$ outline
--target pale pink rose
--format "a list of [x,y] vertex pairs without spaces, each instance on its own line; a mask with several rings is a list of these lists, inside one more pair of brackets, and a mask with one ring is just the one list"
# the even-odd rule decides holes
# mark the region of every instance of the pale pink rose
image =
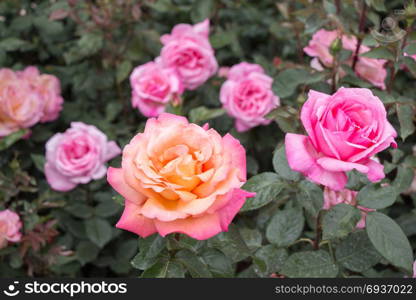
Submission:
[[19,242],[21,239],[21,235],[20,231],[22,224],[18,215],[14,212],[8,209],[0,211],[0,249],[5,247],[10,242]]
[[109,160],[120,154],[121,150],[114,141],[108,141],[107,136],[94,126],[85,124],[81,122],[72,122],[71,127],[63,133],[58,133],[48,140],[46,144],[46,155],[45,174],[48,182],[52,189],[60,191],[67,191],[73,189],[79,184],[84,184],[94,180],[102,178],[106,174],[107,168],[105,163]]
[[63,103],[63,99],[61,95],[61,90],[60,83],[57,77],[49,74],[41,74],[37,68],[33,66],[29,66],[22,71],[18,72],[18,76],[27,81],[32,87],[36,91],[40,94],[41,100],[44,104],[43,117],[41,118],[41,122],[45,122],[52,121],[57,119],[62,108]]
[[130,81],[132,89],[132,105],[140,110],[143,115],[147,117],[155,117],[164,112],[167,104],[171,101],[176,99],[183,91],[183,86],[175,70],[171,68],[164,68],[160,63],[158,58],[155,62],[150,62],[135,68],[130,77]]
[[207,239],[223,231],[227,231],[229,225],[244,203],[247,198],[255,195],[240,189],[246,181],[246,165],[245,150],[235,138],[228,134],[222,137],[213,129],[188,123],[185,117],[164,113],[157,118],[148,119],[143,133],[137,134],[123,150],[122,168],[108,168],[107,179],[111,186],[125,198],[125,209],[116,227],[130,231],[142,237],[146,237],[157,232],[163,236],[174,232],[183,233],[200,240]]
[[259,125],[266,125],[272,121],[267,119],[264,116],[280,104],[279,96],[274,95],[272,89],[273,79],[265,74],[263,70],[259,65],[246,63],[241,63],[232,67],[228,73],[228,80],[225,81],[220,90],[220,100],[228,114],[236,119],[235,124],[237,131],[243,132]]
[[[344,35],[336,30],[328,31],[324,29],[319,29],[313,36],[308,45],[304,48],[304,52],[311,57],[318,58],[325,67],[332,67],[333,63],[333,57],[330,51],[330,47],[337,37],[341,37],[343,48],[350,51],[354,54],[355,53],[358,41],[356,37]],[[358,59],[355,68],[356,73],[359,77],[368,81],[377,87],[384,90],[386,88],[384,83],[387,73],[384,66],[387,60],[379,59],[375,59],[358,56]],[[319,71],[323,70],[322,67],[316,60],[311,62],[311,66]],[[361,54],[370,51],[370,48],[361,44],[358,53]],[[346,63],[352,66],[353,62],[353,56],[352,54]],[[345,76],[346,72],[340,69],[340,75],[341,77]]]
[[175,26],[170,34],[166,34],[161,37],[161,41],[163,45],[161,52],[161,60],[164,66],[170,68],[174,68],[177,72],[183,84],[186,89],[193,90],[200,86],[209,78],[217,72],[218,65],[214,55],[214,51],[209,42],[209,19],[195,25],[183,24],[179,24]]
[[28,128],[39,122],[43,115],[44,104],[41,101],[39,93],[33,90],[27,81],[18,78],[14,72],[8,69],[0,69],[0,137],[6,136],[22,128]]
[[325,187],[324,192],[324,202],[323,209],[328,210],[332,207],[338,204],[344,203],[349,205],[356,206],[361,212],[361,217],[360,221],[356,224],[356,228],[360,229],[365,228],[366,223],[366,217],[369,212],[376,210],[357,205],[356,197],[358,193],[357,191],[353,191],[348,189],[344,189],[339,191],[330,190],[332,189]]
[[357,88],[340,88],[335,94],[329,95],[311,90],[301,112],[301,120],[308,136],[288,133],[285,139],[287,159],[290,167],[294,170],[302,173],[312,181],[329,187],[335,190],[342,190],[347,182],[346,171],[356,170],[367,175],[369,181],[376,182],[384,178],[383,166],[373,158],[374,155],[392,145],[397,148],[394,138],[398,135],[387,119],[385,107],[378,97],[374,96],[369,89]]

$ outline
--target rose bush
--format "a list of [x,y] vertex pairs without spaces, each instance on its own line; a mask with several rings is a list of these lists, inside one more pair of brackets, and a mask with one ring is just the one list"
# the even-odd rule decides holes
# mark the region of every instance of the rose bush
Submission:
[[271,1],[179,0],[148,1],[0,0],[0,260],[0,277],[275,277],[413,277],[416,242],[415,144],[416,44],[414,5],[393,1]]

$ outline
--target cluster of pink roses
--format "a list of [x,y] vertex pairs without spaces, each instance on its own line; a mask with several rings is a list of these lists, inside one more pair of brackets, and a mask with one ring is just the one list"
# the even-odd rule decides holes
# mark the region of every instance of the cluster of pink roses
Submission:
[[265,73],[262,67],[256,64],[243,62],[228,69],[221,68],[221,72],[227,79],[221,87],[220,98],[224,108],[228,114],[236,119],[235,126],[238,131],[243,132],[259,125],[268,125],[272,120],[266,120],[264,116],[279,105],[280,101],[278,96],[274,95],[272,88],[273,79]]
[[22,224],[18,215],[14,212],[8,209],[0,211],[0,249],[6,247],[9,242],[19,242],[21,239],[21,235],[20,231]]
[[55,120],[58,116],[62,108],[63,99],[61,96],[60,85],[59,81],[55,76],[47,74],[40,74],[36,67],[28,67],[22,71],[15,71],[6,68],[0,69],[0,137],[6,136],[22,128],[28,128],[39,122],[46,122]]
[[[323,69],[320,63],[321,63],[326,67],[332,67],[334,59],[330,51],[330,46],[337,38],[341,38],[343,49],[351,51],[354,55],[358,44],[356,36],[348,36],[337,31],[337,30],[330,31],[323,29],[321,29],[314,34],[307,47],[304,48],[305,53],[314,58],[311,63],[312,67],[319,70]],[[384,90],[386,88],[384,82],[387,75],[387,71],[384,67],[386,61],[382,59],[376,59],[358,56],[355,68],[355,71],[358,76],[370,82],[375,86]],[[369,51],[371,49],[365,45],[361,45],[358,51],[358,55]],[[352,54],[347,62],[351,66],[353,63],[353,56]],[[340,75],[344,76],[345,72],[341,70]]]
[[170,34],[166,34],[161,37],[161,41],[163,45],[160,55],[152,62],[136,67],[130,77],[130,81],[132,89],[132,105],[140,110],[143,115],[149,117],[155,117],[165,111],[166,105],[170,102],[176,103],[180,102],[180,96],[185,89],[193,90],[201,85],[214,74],[216,73],[218,66],[214,55],[214,51],[209,42],[209,19],[195,25],[183,24],[179,24],[175,26]]

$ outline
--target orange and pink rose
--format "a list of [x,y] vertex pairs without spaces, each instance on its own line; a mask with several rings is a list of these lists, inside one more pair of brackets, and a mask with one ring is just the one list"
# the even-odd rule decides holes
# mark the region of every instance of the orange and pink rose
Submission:
[[172,233],[183,233],[200,240],[207,239],[227,229],[232,220],[244,203],[247,198],[255,195],[240,188],[246,181],[246,163],[245,150],[237,140],[228,134],[222,137],[213,129],[190,123],[184,117],[163,113],[159,117],[147,120],[144,132],[136,135],[124,149],[121,168],[109,168],[107,178],[112,187],[125,198],[125,208],[122,216],[116,226],[145,237],[157,232],[163,236]]

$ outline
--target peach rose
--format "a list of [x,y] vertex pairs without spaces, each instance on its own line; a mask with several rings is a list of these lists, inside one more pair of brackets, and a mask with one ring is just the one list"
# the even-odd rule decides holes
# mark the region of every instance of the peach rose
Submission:
[[43,115],[44,104],[41,101],[39,93],[32,89],[28,82],[18,77],[12,70],[6,69],[0,69],[0,137],[6,136],[22,128],[28,128],[39,122]]
[[57,119],[62,108],[63,103],[63,99],[61,95],[61,90],[60,83],[57,77],[49,74],[41,74],[37,68],[33,66],[29,66],[22,71],[17,74],[29,83],[35,91],[37,91],[40,95],[41,100],[44,104],[43,115],[40,121],[45,122],[52,121]]
[[123,150],[122,168],[109,168],[107,178],[112,187],[125,198],[125,208],[123,214],[116,227],[130,231],[144,237],[157,232],[163,236],[174,232],[183,233],[200,240],[207,239],[227,229],[232,220],[244,203],[247,198],[255,195],[240,189],[246,181],[246,165],[245,150],[235,138],[228,134],[222,137],[214,130],[188,123],[185,117],[164,113],[156,119],[152,118],[147,121],[144,133],[137,134]]
[[358,192],[347,189],[344,189],[340,191],[334,191],[329,188],[325,187],[324,192],[324,202],[323,209],[328,210],[332,207],[338,204],[344,203],[349,205],[356,206],[361,212],[361,217],[360,221],[356,224],[356,228],[360,229],[365,228],[366,223],[366,217],[369,212],[376,210],[368,208],[361,206],[357,206],[356,195],[357,197]]
[[8,209],[0,211],[0,249],[6,247],[8,242],[19,242],[21,239],[21,235],[20,231],[22,224],[18,215],[14,212]]

